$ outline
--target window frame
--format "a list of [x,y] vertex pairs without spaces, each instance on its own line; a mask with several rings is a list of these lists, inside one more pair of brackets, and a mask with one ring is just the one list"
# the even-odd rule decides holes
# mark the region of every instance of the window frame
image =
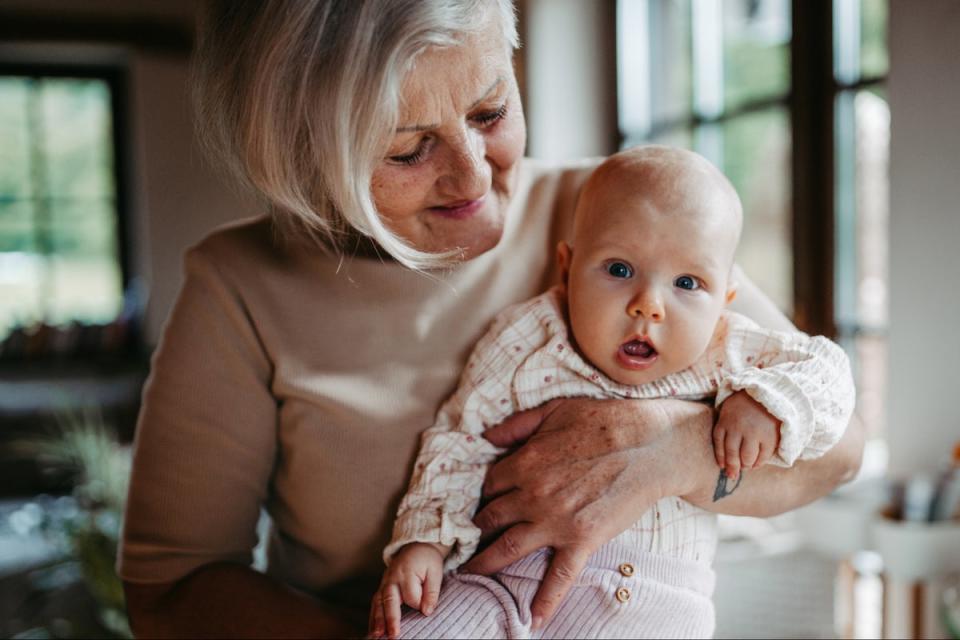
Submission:
[[[10,60],[0,59],[0,76],[40,79],[50,78],[67,79],[88,79],[105,81],[110,91],[113,167],[117,240],[117,256],[121,277],[121,290],[125,295],[135,277],[133,269],[132,180],[130,157],[131,141],[130,130],[129,71],[124,61],[87,63],[38,62],[27,60]],[[123,353],[135,356],[142,348],[141,339],[137,337],[126,344]],[[0,355],[0,361],[19,360],[24,356]],[[61,358],[51,354],[51,358]],[[138,324],[141,318],[136,318]]]

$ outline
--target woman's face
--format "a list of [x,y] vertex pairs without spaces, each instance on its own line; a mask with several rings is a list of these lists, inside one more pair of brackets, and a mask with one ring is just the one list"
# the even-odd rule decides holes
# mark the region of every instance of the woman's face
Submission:
[[491,10],[485,29],[466,38],[460,47],[431,48],[418,57],[402,88],[398,127],[389,143],[388,151],[372,175],[372,192],[377,209],[390,229],[418,250],[432,253],[460,248],[466,261],[494,247],[501,238],[507,209],[515,188],[517,168],[525,145],[525,126],[510,53]]

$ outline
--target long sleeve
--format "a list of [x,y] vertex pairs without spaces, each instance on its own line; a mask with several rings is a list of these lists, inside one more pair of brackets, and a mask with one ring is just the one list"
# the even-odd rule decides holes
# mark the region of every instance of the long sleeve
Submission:
[[840,346],[821,336],[811,337],[799,332],[779,332],[761,329],[745,318],[731,314],[716,402],[717,407],[736,391],[744,390],[781,422],[779,447],[771,463],[790,467],[799,459],[819,458],[840,439],[850,419],[855,403],[855,388],[848,358]]
[[482,437],[483,432],[519,410],[530,408],[519,402],[514,387],[514,374],[525,358],[548,339],[547,328],[536,314],[525,313],[532,305],[527,303],[501,313],[473,351],[456,392],[442,407],[433,426],[424,433],[408,490],[399,507],[392,538],[384,551],[384,561],[389,564],[391,557],[404,545],[414,542],[431,542],[453,547],[444,566],[449,571],[464,563],[476,550],[481,532],[471,521],[480,500],[484,478],[488,467],[503,450],[496,448]]
[[277,407],[268,387],[273,370],[243,300],[235,287],[202,250],[193,249],[185,257],[185,282],[152,363],[137,429],[133,470],[118,571],[126,581],[153,583],[174,581],[209,562],[226,561],[249,564],[257,540],[255,529],[261,506],[267,498],[269,481],[275,463]]

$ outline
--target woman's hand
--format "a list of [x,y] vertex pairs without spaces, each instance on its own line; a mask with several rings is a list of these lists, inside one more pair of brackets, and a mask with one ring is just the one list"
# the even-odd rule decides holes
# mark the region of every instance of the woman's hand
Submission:
[[[531,608],[535,626],[539,626],[554,612],[592,553],[632,524],[661,497],[679,496],[703,509],[730,514],[766,517],[792,510],[828,493],[840,483],[850,480],[859,468],[863,447],[863,426],[854,418],[839,443],[819,459],[798,461],[791,469],[767,465],[750,471],[731,484],[716,463],[712,439],[714,409],[699,403],[670,400],[607,400],[567,399],[515,415],[485,433],[485,437],[499,447],[522,446],[493,466],[487,476],[483,493],[492,500],[473,518],[486,537],[498,536],[492,544],[465,565],[463,570],[491,575],[537,549],[550,546],[555,553]],[[728,418],[743,418],[730,408]]]
[[[712,449],[709,445],[714,410],[702,404],[667,400],[641,401],[580,399],[555,400],[537,409],[518,414],[486,432],[485,437],[497,446],[510,447],[522,443],[522,447],[496,464],[487,475],[483,493],[492,499],[473,519],[485,536],[500,535],[491,545],[468,562],[463,570],[485,574],[493,573],[541,547],[553,547],[554,557],[531,607],[534,628],[541,626],[554,612],[593,552],[631,525],[661,497],[686,494],[698,479],[684,472],[692,466],[678,463],[694,449],[699,467],[712,462]],[[691,436],[704,441],[691,447]]]

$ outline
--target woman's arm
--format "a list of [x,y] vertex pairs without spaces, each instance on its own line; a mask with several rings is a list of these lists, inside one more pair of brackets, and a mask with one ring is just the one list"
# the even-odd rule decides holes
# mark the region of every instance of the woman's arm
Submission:
[[136,444],[118,570],[124,580],[132,629],[143,637],[344,636],[345,625],[315,601],[249,568],[257,541],[256,527],[277,462],[277,400],[270,391],[272,364],[229,266],[237,264],[236,257],[212,255],[224,245],[208,242],[185,257],[186,279],[155,356],[137,427]]
[[245,566],[231,563],[216,563],[202,567],[176,583],[151,585],[126,582],[124,586],[131,628],[137,638],[258,638],[333,638],[362,637],[365,629],[357,622],[344,620],[342,613]]

